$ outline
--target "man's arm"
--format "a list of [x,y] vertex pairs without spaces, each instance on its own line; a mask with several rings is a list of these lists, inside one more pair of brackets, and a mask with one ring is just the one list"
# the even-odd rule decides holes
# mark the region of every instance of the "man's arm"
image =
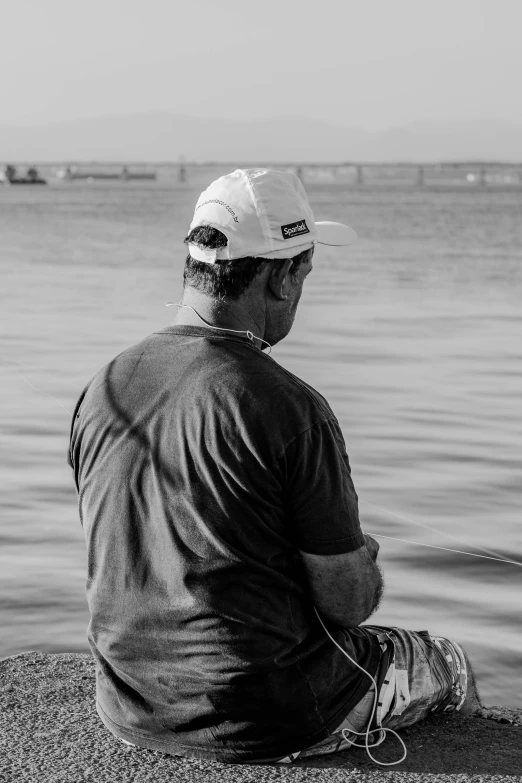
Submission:
[[377,555],[378,544],[371,538],[371,543],[350,552],[336,555],[318,555],[300,551],[311,592],[313,603],[323,617],[345,628],[356,627],[365,621],[378,607],[383,591],[383,578],[380,570],[374,561]]

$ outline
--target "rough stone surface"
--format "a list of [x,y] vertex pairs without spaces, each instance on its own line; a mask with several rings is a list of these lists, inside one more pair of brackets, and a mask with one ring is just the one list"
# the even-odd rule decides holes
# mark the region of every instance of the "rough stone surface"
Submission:
[[[311,759],[292,765],[229,765],[175,757],[158,752],[124,746],[105,729],[95,710],[95,686],[94,661],[88,654],[48,654],[32,651],[0,660],[0,782],[5,783],[75,783],[89,781],[96,783],[159,783],[177,781],[192,783],[303,783],[309,782],[406,783],[502,781],[522,781],[522,710],[507,710],[500,707],[486,708],[482,717],[433,716],[422,723],[400,733],[409,751],[406,760],[396,767],[380,767],[369,760],[363,749],[352,749],[341,754]],[[392,737],[373,752],[381,761],[391,761],[401,756],[398,741]]]

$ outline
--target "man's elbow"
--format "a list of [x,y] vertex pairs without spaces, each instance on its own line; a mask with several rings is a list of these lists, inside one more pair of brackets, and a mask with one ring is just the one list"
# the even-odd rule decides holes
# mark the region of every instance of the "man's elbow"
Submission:
[[321,616],[341,627],[348,629],[357,627],[369,619],[370,616],[374,613],[375,609],[370,606],[366,607],[357,607],[356,609],[343,607],[333,607],[330,605],[319,609]]
[[321,600],[322,606],[317,607],[322,616],[343,628],[353,628],[357,627],[369,619],[379,607],[383,595],[384,585],[381,570],[376,567],[374,579],[371,583],[366,585],[366,590],[355,596],[338,596],[336,600]]

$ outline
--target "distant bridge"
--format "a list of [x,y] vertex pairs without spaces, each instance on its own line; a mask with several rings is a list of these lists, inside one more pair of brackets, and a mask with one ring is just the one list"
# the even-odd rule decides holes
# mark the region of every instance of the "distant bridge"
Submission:
[[271,168],[294,171],[305,185],[324,183],[335,184],[356,188],[375,185],[381,187],[411,186],[415,187],[476,186],[481,187],[522,188],[522,161],[452,160],[435,162],[409,161],[359,161],[349,160],[337,162],[269,161],[235,161],[229,162],[207,161],[188,161],[182,158],[178,161],[150,162],[135,162],[115,161],[108,163],[94,161],[82,163],[80,168],[72,164],[41,164],[52,174],[64,180],[169,180],[196,187],[238,168]]

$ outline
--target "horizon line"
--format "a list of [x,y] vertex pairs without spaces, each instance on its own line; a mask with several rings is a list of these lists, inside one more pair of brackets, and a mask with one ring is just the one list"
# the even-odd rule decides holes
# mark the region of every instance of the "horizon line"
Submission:
[[142,166],[203,167],[272,168],[279,166],[301,168],[307,168],[321,167],[325,168],[356,167],[393,167],[397,168],[408,167],[432,167],[487,166],[515,167],[522,166],[522,159],[517,161],[502,159],[451,159],[430,161],[416,160],[348,161],[336,161],[332,162],[312,161],[307,162],[299,161],[251,161],[247,162],[235,161],[184,161],[164,160],[158,161],[150,160],[78,159],[46,160],[35,161],[31,159],[18,159],[11,161],[11,165],[22,165],[63,166],[86,165],[101,166]]

